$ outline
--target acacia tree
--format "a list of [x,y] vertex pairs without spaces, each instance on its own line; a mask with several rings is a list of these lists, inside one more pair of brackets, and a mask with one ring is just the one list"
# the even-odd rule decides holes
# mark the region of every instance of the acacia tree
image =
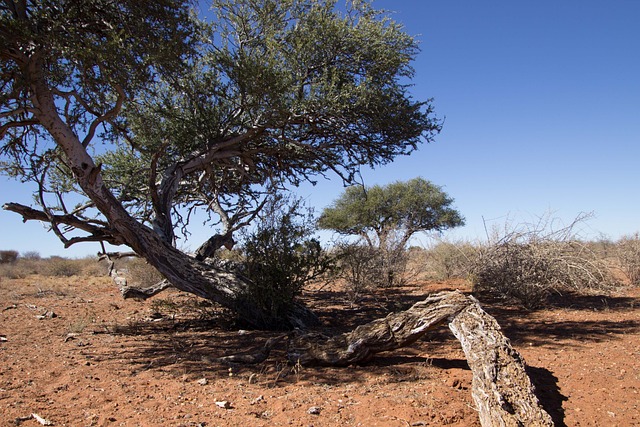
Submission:
[[344,236],[359,236],[366,244],[365,248],[358,244],[341,245],[341,256],[345,277],[355,295],[362,289],[374,285],[398,285],[404,280],[407,265],[406,248],[409,239],[417,233],[428,231],[440,231],[465,224],[464,220],[457,210],[452,207],[453,200],[439,187],[421,178],[415,178],[406,182],[396,182],[383,186],[375,186],[367,188],[361,185],[348,187],[342,195],[323,211],[318,221],[319,228],[332,230]]
[[[413,75],[410,63],[418,51],[416,42],[395,23],[362,1],[353,1],[340,13],[332,0],[212,0],[212,24],[206,25],[195,19],[188,0],[160,0],[151,2],[98,0],[0,1],[0,151],[3,173],[36,184],[34,207],[7,202],[3,208],[19,213],[25,220],[46,221],[66,247],[85,241],[127,246],[161,272],[175,287],[219,303],[235,311],[242,319],[259,327],[300,325],[307,313],[291,312],[274,319],[244,296],[248,279],[201,262],[223,244],[232,244],[232,233],[256,216],[273,187],[280,188],[332,172],[349,183],[361,165],[378,166],[413,151],[422,141],[431,141],[440,128],[429,103],[412,100],[403,83]],[[204,210],[216,232],[194,257],[175,248],[178,234],[186,232],[195,210]]]
[[464,220],[460,213],[452,207],[454,200],[439,187],[420,177],[404,182],[397,181],[385,186],[374,186],[367,188],[360,185],[348,187],[342,195],[323,211],[318,221],[320,228],[332,230],[343,235],[354,235],[363,238],[369,246],[385,250],[404,249],[412,236],[419,232],[440,231],[459,226],[464,225]]

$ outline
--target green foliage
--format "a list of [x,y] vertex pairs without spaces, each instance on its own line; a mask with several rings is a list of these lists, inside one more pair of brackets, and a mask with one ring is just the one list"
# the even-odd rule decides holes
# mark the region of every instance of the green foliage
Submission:
[[[431,102],[411,99],[405,82],[414,75],[410,64],[418,52],[417,42],[402,30],[402,26],[376,11],[365,1],[349,1],[345,11],[332,0],[212,0],[214,18],[208,26],[193,19],[187,0],[136,1],[62,0],[53,3],[40,1],[11,3],[17,8],[0,7],[0,80],[3,90],[0,100],[0,151],[3,173],[38,183],[37,202],[48,212],[67,213],[63,200],[71,191],[83,200],[76,206],[75,215],[94,227],[87,227],[94,240],[104,239],[118,227],[107,227],[109,211],[103,203],[90,203],[91,193],[75,183],[71,157],[94,153],[93,162],[101,165],[101,178],[122,206],[140,222],[151,223],[164,239],[171,242],[175,229],[186,227],[191,216],[178,213],[203,208],[210,222],[220,222],[231,230],[244,224],[247,212],[259,210],[269,184],[287,181],[297,183],[334,170],[346,181],[351,181],[361,165],[377,166],[414,151],[422,141],[432,141],[441,124],[433,115]],[[31,82],[38,80],[38,91],[53,97],[58,118],[83,140],[66,141],[64,151],[43,124],[42,111],[32,105]]]
[[462,217],[452,206],[453,200],[439,187],[421,178],[415,178],[406,182],[395,182],[382,187],[377,185],[369,188],[358,186],[349,187],[332,205],[324,210],[318,222],[320,228],[333,230],[344,235],[354,235],[363,237],[371,244],[387,250],[405,247],[410,237],[416,233],[424,231],[440,231],[465,224]]
[[330,260],[324,253],[318,241],[310,237],[314,230],[312,212],[300,212],[303,208],[300,201],[277,196],[266,208],[263,216],[251,231],[247,232],[243,243],[244,263],[244,273],[251,279],[245,297],[261,307],[270,318],[264,319],[264,323],[268,324],[275,319],[284,319],[294,306],[298,297],[307,283],[317,278],[330,268]]
[[439,187],[421,178],[417,178],[404,182],[395,182],[385,186],[375,186],[368,188],[357,186],[350,187],[329,207],[324,210],[318,222],[320,228],[333,230],[343,235],[359,236],[367,242],[368,248],[358,245],[344,244],[340,250],[340,256],[343,274],[348,286],[356,294],[367,288],[399,285],[404,283],[406,279],[408,257],[406,251],[407,242],[416,233],[424,231],[440,231],[463,224],[464,220],[458,212],[451,207],[453,200]]

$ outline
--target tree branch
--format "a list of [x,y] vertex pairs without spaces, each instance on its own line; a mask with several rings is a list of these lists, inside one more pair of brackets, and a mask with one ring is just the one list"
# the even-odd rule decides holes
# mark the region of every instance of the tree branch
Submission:
[[91,124],[84,139],[83,138],[82,145],[86,148],[93,138],[96,130],[99,125],[114,118],[118,115],[122,108],[123,103],[126,97],[124,91],[120,85],[114,85],[114,88],[118,94],[115,106],[104,114],[100,116],[95,120]]
[[121,245],[126,243],[120,237],[115,235],[113,231],[109,228],[95,225],[72,214],[60,215],[53,215],[16,203],[7,203],[3,205],[3,209],[9,211],[17,213],[23,217],[23,221],[35,220],[51,224],[53,222],[63,224],[82,230],[91,234],[91,236],[82,237],[78,237],[70,239],[60,239],[68,246],[83,241],[96,241],[94,242],[104,241],[114,245]]

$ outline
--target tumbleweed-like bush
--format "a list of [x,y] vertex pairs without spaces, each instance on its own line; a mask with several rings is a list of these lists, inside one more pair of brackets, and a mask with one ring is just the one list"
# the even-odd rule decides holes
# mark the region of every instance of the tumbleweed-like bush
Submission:
[[552,221],[545,220],[533,225],[526,224],[518,227],[497,238],[493,237],[487,244],[480,247],[471,269],[471,277],[475,291],[488,293],[517,301],[527,308],[534,309],[544,306],[550,293],[572,291],[583,292],[603,291],[610,290],[620,285],[614,277],[606,261],[590,248],[590,245],[578,239],[575,227],[585,220],[586,216],[580,216],[571,224],[558,230],[551,229]]

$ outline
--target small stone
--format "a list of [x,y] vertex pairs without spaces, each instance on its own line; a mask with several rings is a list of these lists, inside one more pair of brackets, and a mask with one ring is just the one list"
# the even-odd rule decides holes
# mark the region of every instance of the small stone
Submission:
[[208,384],[208,380],[206,378],[202,378],[198,380],[197,381],[198,384],[203,386]]
[[216,401],[215,404],[217,406],[224,409],[231,409],[232,407],[231,403],[228,401]]
[[317,407],[313,406],[315,407],[311,407],[307,410],[307,414],[308,413],[312,415],[320,415],[321,411],[321,408]]

